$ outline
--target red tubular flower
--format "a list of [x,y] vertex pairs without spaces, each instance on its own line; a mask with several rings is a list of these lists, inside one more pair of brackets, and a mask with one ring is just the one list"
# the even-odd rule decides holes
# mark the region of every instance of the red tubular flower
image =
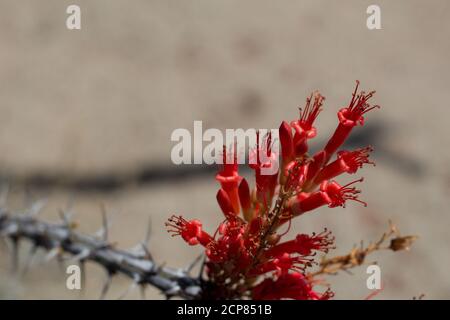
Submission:
[[250,221],[248,225],[248,232],[251,237],[259,236],[261,229],[264,223],[264,218],[262,217],[256,217]]
[[359,83],[357,80],[355,89],[348,107],[342,108],[338,113],[339,124],[333,135],[328,142],[324,149],[327,154],[326,163],[338,148],[344,143],[354,126],[364,124],[364,114],[375,108],[379,108],[378,105],[371,106],[367,101],[372,97],[375,91],[372,91],[367,94],[363,91],[357,94]]
[[317,92],[314,95],[314,101],[312,105],[311,104],[313,93],[306,101],[305,108],[300,110],[300,116],[299,120],[291,122],[291,126],[295,129],[295,134],[293,140],[294,148],[294,152],[297,157],[301,156],[308,151],[307,140],[313,138],[317,135],[317,131],[313,124],[322,109],[321,107],[325,98]]
[[234,145],[233,159],[229,159],[232,157],[227,156],[227,151],[224,145],[223,152],[223,161],[222,170],[216,175],[216,179],[220,182],[222,189],[227,193],[230,200],[233,208],[233,212],[237,214],[240,210],[239,205],[238,186],[242,178],[238,173],[237,152],[236,148]]
[[232,257],[237,258],[239,254],[245,250],[244,245],[244,240],[243,236],[245,232],[245,228],[240,219],[234,216],[230,216],[227,221],[224,222],[219,226],[218,231],[220,235],[219,239],[211,242],[209,246],[207,247],[206,254],[211,261],[218,262],[227,261]]
[[308,170],[308,164],[304,161],[294,160],[287,164],[286,168],[284,173],[287,178],[285,184],[286,188],[294,190],[302,187],[305,180],[307,176]]
[[217,201],[221,209],[225,216],[226,217],[228,218],[233,215],[236,215],[230,199],[227,193],[224,189],[221,189],[217,192],[216,197]]
[[305,182],[303,188],[304,191],[308,191],[314,179],[325,162],[326,158],[326,152],[322,150],[322,151],[316,153],[312,158],[312,159],[308,164],[308,168],[306,177]]
[[299,194],[288,202],[288,209],[292,216],[297,216],[306,212],[311,211],[325,205],[329,205],[332,201],[326,192],[319,191],[312,193],[307,193],[303,192]]
[[290,271],[296,270],[300,271],[304,271],[306,267],[311,266],[311,259],[304,258],[297,256],[292,256],[288,253],[283,253],[277,257],[262,264],[258,265],[249,272],[249,276],[255,276],[264,274],[270,272],[275,271],[275,275],[279,276]]
[[285,121],[283,121],[279,128],[279,136],[281,147],[281,152],[283,163],[287,163],[291,161],[292,160],[294,156],[293,149],[293,142],[292,129],[290,125]]
[[331,292],[327,291],[323,294],[318,293],[313,290],[310,281],[305,276],[298,272],[284,273],[275,280],[270,279],[266,279],[263,281],[253,289],[252,295],[255,300],[274,300],[285,299],[308,300],[324,300],[328,299],[332,296]]
[[282,161],[280,179],[280,184],[284,184],[286,181],[287,175],[285,174],[287,165],[294,159],[294,153],[293,140],[292,129],[290,125],[285,121],[283,121],[279,128],[279,137],[281,148],[281,155]]
[[256,187],[257,191],[256,194],[257,198],[263,209],[270,207],[274,194],[277,183],[278,174],[272,175],[263,175],[258,172],[255,173]]
[[[357,198],[360,192],[353,185],[362,179],[343,185],[331,180],[342,173],[353,174],[366,163],[374,164],[368,159],[372,148],[368,147],[351,151],[338,151],[336,161],[330,162],[331,157],[340,149],[354,126],[364,124],[364,114],[376,107],[367,103],[374,93],[358,92],[358,80],[350,103],[338,112],[339,124],[324,149],[311,156],[307,154],[309,140],[318,135],[314,123],[321,111],[324,97],[317,93],[310,94],[298,120],[290,122],[283,121],[279,128],[280,150],[273,145],[271,133],[262,137],[258,130],[256,136],[256,148],[249,152],[249,166],[254,170],[256,186],[251,190],[248,183],[238,172],[236,142],[231,150],[223,149],[223,165],[216,176],[221,186],[215,197],[225,217],[212,236],[202,230],[202,223],[196,219],[188,221],[179,216],[172,216],[166,224],[172,236],[180,235],[189,245],[199,244],[205,247],[205,282],[209,290],[202,291],[202,298],[223,299],[238,299],[246,297],[250,291],[253,299],[330,299],[333,294],[328,290],[321,294],[312,289],[320,282],[308,268],[312,266],[317,252],[327,253],[334,246],[334,237],[326,229],[318,234],[299,234],[293,239],[288,241],[284,238],[291,226],[291,219],[323,206],[334,207],[345,206],[347,199],[367,204]],[[278,230],[286,223],[290,223],[285,233]],[[277,165],[281,155],[282,165]],[[242,208],[243,218],[239,215]]]
[[[256,139],[257,143],[256,148],[251,152],[249,157],[251,160],[249,166],[255,170],[256,192],[256,196],[259,203],[266,208],[270,206],[274,193],[278,178],[278,170],[272,174],[264,174],[262,170],[263,168],[269,171],[278,160],[278,155],[273,152],[271,148],[272,139],[270,134],[263,138],[263,145],[260,147],[260,137],[258,131]],[[260,158],[262,154],[263,158]]]
[[351,182],[343,186],[339,185],[337,182],[333,181],[330,182],[326,181],[322,182],[320,189],[322,192],[326,192],[330,199],[329,207],[331,208],[339,206],[345,207],[346,201],[351,200],[355,201],[367,206],[367,203],[358,199],[358,195],[361,191],[353,187],[349,187],[355,183],[363,181],[363,177],[359,179]]
[[183,217],[179,216],[172,216],[165,225],[167,227],[174,228],[167,230],[174,236],[180,235],[189,245],[193,245],[200,244],[206,247],[214,240],[209,234],[202,230],[202,224],[199,220],[195,220],[187,221]]
[[242,208],[244,218],[247,222],[252,220],[253,218],[253,212],[251,206],[251,199],[249,186],[246,180],[247,179],[242,179],[241,183],[239,185],[238,192],[239,196],[240,204]]
[[325,180],[329,180],[343,173],[347,173],[354,174],[360,168],[362,168],[363,164],[373,164],[375,163],[368,160],[369,153],[373,151],[372,147],[368,146],[368,147],[355,150],[356,151],[341,151],[337,153],[338,159],[324,167],[318,174],[314,181],[315,184],[319,184]]
[[209,260],[214,263],[218,263],[229,260],[228,259],[228,246],[227,242],[223,239],[219,239],[218,241],[213,242],[206,248],[205,253]]
[[299,254],[303,256],[310,256],[313,251],[320,251],[326,253],[332,248],[334,242],[334,238],[331,234],[331,232],[326,229],[324,231],[318,234],[313,233],[312,236],[305,234],[301,234],[297,235],[295,239],[278,244],[268,250],[265,255],[268,257],[275,257],[280,255],[284,253],[288,253],[290,254],[295,253]]
[[313,210],[322,206],[327,205],[331,208],[339,206],[345,207],[346,200],[351,200],[359,202],[367,206],[366,203],[358,199],[358,195],[361,191],[349,186],[357,182],[362,182],[364,178],[362,178],[343,186],[334,181],[323,181],[320,186],[320,190],[309,194],[307,193],[301,193],[289,202],[288,207],[293,216],[297,216],[305,212]]

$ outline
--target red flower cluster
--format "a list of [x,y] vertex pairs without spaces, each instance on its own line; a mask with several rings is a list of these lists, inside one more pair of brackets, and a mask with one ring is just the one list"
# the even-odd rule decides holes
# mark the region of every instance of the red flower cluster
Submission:
[[[317,282],[307,271],[314,263],[314,257],[317,252],[325,253],[333,247],[334,239],[329,231],[311,235],[299,234],[294,240],[282,241],[284,234],[279,232],[280,226],[290,222],[293,218],[323,206],[334,207],[345,206],[347,199],[367,204],[358,199],[359,191],[353,185],[361,179],[342,185],[331,179],[345,173],[353,174],[365,164],[373,164],[368,158],[372,148],[368,147],[351,151],[338,151],[336,161],[329,161],[343,144],[355,126],[364,124],[364,114],[376,107],[367,103],[374,93],[358,92],[358,81],[349,105],[338,111],[338,127],[324,148],[312,156],[308,154],[308,141],[318,135],[314,123],[322,109],[324,97],[317,92],[309,97],[298,119],[289,123],[283,121],[279,129],[280,155],[272,151],[272,135],[263,136],[262,143],[258,134],[256,149],[248,156],[253,160],[250,166],[255,172],[256,187],[251,190],[247,181],[239,175],[235,150],[223,150],[224,164],[216,178],[221,186],[216,198],[225,218],[213,235],[204,231],[199,220],[186,220],[180,216],[172,216],[166,224],[174,235],[179,235],[190,245],[201,245],[205,248],[208,281],[214,286],[214,298],[223,299],[249,297],[255,299],[328,299],[334,294],[328,289],[321,294],[313,289]],[[280,156],[282,162],[279,170],[272,174],[263,174],[263,168],[270,168]]]

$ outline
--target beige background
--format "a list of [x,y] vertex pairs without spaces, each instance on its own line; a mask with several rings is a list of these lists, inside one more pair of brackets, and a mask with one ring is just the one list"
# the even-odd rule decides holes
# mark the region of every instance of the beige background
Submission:
[[[107,175],[125,176],[146,167],[170,173],[170,133],[180,126],[192,130],[193,120],[203,120],[205,128],[276,128],[282,120],[294,119],[310,90],[319,89],[327,97],[325,110],[319,119],[317,145],[321,145],[335,127],[337,109],[348,101],[355,79],[360,79],[364,88],[377,90],[375,101],[384,108],[368,115],[369,126],[358,132],[363,143],[371,142],[375,147],[376,167],[364,169],[363,198],[369,202],[367,210],[353,203],[345,209],[324,209],[297,222],[294,229],[298,232],[320,231],[325,225],[335,232],[338,248],[335,253],[343,253],[363,239],[374,239],[385,230],[388,219],[393,219],[404,233],[418,234],[421,238],[410,252],[385,252],[374,257],[382,267],[385,289],[377,298],[409,299],[424,293],[427,298],[450,299],[449,208],[450,175],[449,162],[449,101],[450,67],[448,60],[450,23],[448,16],[450,5],[449,1],[376,1],[382,8],[382,30],[370,31],[365,27],[366,7],[374,1],[205,1],[121,1],[115,0],[75,1],[82,7],[82,31],[70,31],[65,28],[65,8],[74,1],[2,0],[0,4],[0,173],[9,179],[13,190],[8,206],[19,209],[23,207],[24,188],[32,175],[73,178]],[[81,192],[68,188],[30,188],[34,197],[46,196],[50,201],[43,217],[50,220],[57,220],[57,211],[73,197],[81,230],[94,231],[100,224],[100,204],[104,203],[115,215],[112,238],[124,249],[140,240],[150,216],[153,224],[152,252],[159,261],[175,266],[184,266],[201,249],[188,247],[179,239],[171,239],[164,230],[163,222],[173,211],[204,220],[206,228],[212,231],[221,218],[214,198],[217,187],[212,174],[200,174],[181,179],[159,177],[147,184],[137,186],[132,181],[114,192]],[[28,275],[18,278],[8,274],[9,260],[4,247],[0,247],[0,297],[33,299],[78,298],[78,294],[65,290],[65,276],[55,263],[43,264],[39,256]],[[358,268],[350,275],[344,274],[330,279],[338,298],[362,299],[370,293],[365,286],[365,268]],[[97,266],[89,266],[85,298],[98,298],[104,273]],[[108,298],[115,298],[126,289],[129,281],[117,277]],[[148,297],[159,298],[158,294],[149,290]],[[129,298],[139,297],[135,292]]]

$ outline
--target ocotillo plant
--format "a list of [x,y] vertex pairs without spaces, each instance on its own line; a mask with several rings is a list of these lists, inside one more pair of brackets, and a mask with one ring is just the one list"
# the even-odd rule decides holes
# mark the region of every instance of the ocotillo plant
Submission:
[[[18,247],[22,238],[32,241],[31,257],[39,247],[48,250],[48,258],[57,257],[60,261],[70,256],[71,261],[78,261],[82,267],[87,260],[103,266],[109,276],[100,295],[105,297],[113,276],[119,272],[133,279],[129,290],[139,286],[143,288],[148,285],[158,288],[168,298],[175,296],[187,299],[330,299],[334,294],[327,285],[322,291],[316,288],[325,283],[321,277],[364,264],[367,255],[377,250],[385,249],[395,251],[408,249],[414,240],[415,236],[401,236],[393,225],[379,240],[364,247],[353,248],[348,254],[329,258],[324,256],[319,260],[317,253],[325,254],[335,247],[331,231],[325,229],[319,233],[299,234],[293,239],[285,239],[292,220],[323,206],[333,207],[344,206],[349,199],[367,205],[358,197],[360,192],[354,185],[363,178],[342,185],[332,179],[345,174],[354,174],[364,165],[374,163],[368,159],[373,147],[369,146],[354,150],[339,150],[355,126],[364,124],[364,114],[378,106],[372,106],[369,102],[375,92],[358,92],[358,82],[348,105],[338,111],[338,127],[323,149],[312,155],[308,154],[310,140],[318,134],[314,123],[322,109],[324,97],[316,91],[308,98],[299,118],[291,122],[282,122],[279,131],[281,154],[275,153],[271,134],[261,137],[257,133],[255,149],[249,155],[252,159],[250,167],[255,171],[255,187],[251,190],[249,183],[239,175],[235,148],[223,148],[224,163],[216,177],[221,186],[216,197],[223,216],[223,221],[212,234],[204,230],[199,220],[187,220],[181,216],[172,216],[166,224],[168,231],[174,235],[179,235],[190,245],[202,245],[205,249],[203,259],[193,259],[195,263],[203,260],[198,276],[190,275],[193,264],[185,268],[171,268],[155,263],[145,240],[133,250],[120,250],[108,241],[108,222],[106,214],[100,234],[92,236],[76,232],[76,225],[68,214],[62,213],[62,223],[52,224],[37,220],[36,216],[40,208],[39,203],[21,214],[11,213],[0,203],[0,236],[10,240],[13,257],[13,269],[17,269]],[[280,157],[281,167],[268,171]]]
[[[276,154],[272,147],[272,136],[256,137],[257,145],[249,155],[252,159],[250,167],[255,171],[255,187],[251,190],[247,181],[238,172],[237,151],[235,145],[223,150],[223,166],[216,177],[221,186],[217,194],[217,200],[225,219],[212,234],[204,230],[200,220],[187,220],[181,216],[173,215],[166,224],[170,233],[181,236],[189,245],[202,245],[205,249],[207,286],[202,296],[213,299],[235,299],[239,298],[266,299],[329,299],[334,295],[329,287],[320,292],[316,290],[316,284],[324,282],[317,279],[319,275],[361,264],[367,253],[380,248],[386,237],[394,233],[393,229],[378,242],[365,249],[355,249],[347,256],[320,262],[320,270],[316,272],[310,271],[316,262],[316,252],[326,253],[334,247],[334,238],[329,230],[311,234],[298,234],[294,239],[284,240],[292,220],[323,206],[334,207],[345,206],[347,201],[352,200],[366,206],[365,202],[359,199],[360,191],[355,186],[363,177],[342,185],[332,179],[345,174],[355,174],[364,164],[374,164],[369,159],[372,146],[351,150],[339,150],[355,127],[364,124],[365,114],[379,106],[368,103],[375,92],[358,92],[359,81],[347,106],[340,109],[337,115],[339,122],[335,132],[321,150],[312,155],[308,154],[310,140],[318,134],[314,124],[322,108],[324,97],[316,91],[306,101],[305,107],[300,110],[300,117],[290,123],[283,121],[279,129],[281,154]],[[406,248],[414,238],[404,237],[393,241],[401,246],[390,245],[391,249]],[[283,162],[280,168],[274,167],[271,174],[263,174],[263,170],[273,167],[280,156]],[[336,160],[331,160],[336,153]]]

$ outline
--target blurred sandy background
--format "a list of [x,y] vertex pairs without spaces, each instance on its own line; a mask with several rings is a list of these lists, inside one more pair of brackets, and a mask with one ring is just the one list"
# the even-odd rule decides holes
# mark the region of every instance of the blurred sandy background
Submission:
[[[212,230],[222,218],[215,201],[217,186],[212,172],[199,168],[175,168],[170,163],[171,133],[176,128],[192,128],[194,120],[203,120],[205,128],[276,128],[283,119],[294,119],[309,92],[318,88],[326,97],[325,110],[318,119],[319,135],[315,142],[320,146],[336,126],[336,110],[348,102],[356,78],[362,81],[362,88],[378,90],[374,101],[384,108],[368,115],[368,126],[356,132],[355,145],[374,144],[377,166],[364,169],[363,199],[369,202],[368,209],[351,202],[346,209],[326,209],[297,221],[294,230],[300,232],[321,231],[325,225],[334,231],[338,248],[334,253],[344,253],[361,240],[375,240],[387,227],[388,218],[394,220],[404,234],[416,234],[421,237],[410,252],[384,252],[374,257],[381,266],[385,289],[376,298],[391,299],[410,299],[423,293],[429,298],[450,299],[450,233],[449,104],[450,65],[448,60],[450,23],[448,1],[260,1],[205,0],[187,1],[121,1],[1,0],[0,8],[0,175],[12,185],[9,207],[20,209],[31,199],[48,198],[44,219],[57,220],[57,209],[66,206],[73,199],[81,231],[94,231],[100,226],[102,202],[115,216],[110,237],[125,249],[143,238],[148,218],[152,220],[152,252],[158,261],[174,266],[185,266],[200,250],[168,236],[163,226],[166,217],[175,212],[202,219],[207,229]],[[65,275],[55,263],[43,264],[39,255],[31,271],[23,277],[14,277],[8,271],[10,260],[4,247],[0,247],[0,298],[49,299],[74,299],[80,296],[65,289]],[[366,273],[364,267],[330,279],[338,299],[362,299],[370,293],[365,286]],[[105,275],[100,267],[89,265],[84,298],[98,298]],[[75,2],[82,8],[82,31],[70,31],[65,28],[66,7]],[[366,27],[366,7],[374,3],[381,5],[383,30],[369,31]],[[108,298],[115,299],[127,288],[129,281],[120,277],[115,280]],[[156,292],[148,290],[147,297],[161,298]],[[138,298],[137,291],[127,297]]]

